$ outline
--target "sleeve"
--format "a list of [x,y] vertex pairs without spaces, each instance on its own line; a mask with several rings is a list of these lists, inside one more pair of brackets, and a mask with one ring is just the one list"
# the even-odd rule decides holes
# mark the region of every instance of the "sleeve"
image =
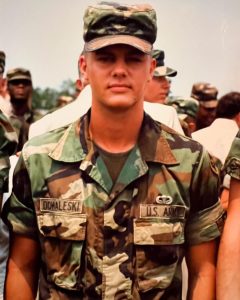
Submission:
[[220,172],[205,149],[200,152],[199,159],[194,168],[194,172],[191,187],[191,204],[189,217],[186,226],[186,242],[190,245],[198,244],[210,241],[220,236],[223,229],[225,217],[225,212],[220,203],[219,198],[220,178],[219,174]]
[[240,180],[240,131],[239,131],[231,146],[230,151],[225,161],[225,165],[224,168],[225,172],[235,179]]
[[10,156],[15,153],[17,145],[17,136],[7,117],[0,110],[0,193],[7,192],[8,188],[8,175],[10,167],[10,165],[9,156]]
[[32,238],[37,238],[37,225],[35,209],[32,198],[31,187],[28,171],[25,164],[22,153],[19,158],[16,166],[14,170],[13,179],[13,187],[12,192],[10,198],[6,202],[3,208],[2,218],[9,228],[10,232],[13,232],[18,234],[22,234]]

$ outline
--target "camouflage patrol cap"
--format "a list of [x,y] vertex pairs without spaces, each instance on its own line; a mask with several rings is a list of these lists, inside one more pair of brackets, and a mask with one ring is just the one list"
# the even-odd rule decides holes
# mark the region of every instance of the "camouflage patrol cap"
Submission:
[[187,116],[189,116],[195,119],[198,111],[199,106],[199,102],[195,99],[190,97],[186,98],[181,97],[177,97],[170,100],[169,100],[168,104],[174,107],[175,108],[180,119],[184,120]]
[[62,95],[58,97],[57,102],[57,106],[62,106],[67,104],[73,101],[74,99],[72,96]]
[[7,81],[10,82],[16,80],[22,79],[30,81],[32,84],[32,80],[30,71],[26,69],[22,68],[16,68],[9,70],[7,73]]
[[165,66],[164,62],[165,56],[165,54],[163,50],[153,50],[153,52],[152,57],[156,59],[156,67],[154,71],[153,76],[157,77],[166,76],[173,77],[177,75],[177,71],[169,67]]
[[197,83],[195,83],[192,88],[191,94],[191,98],[192,97],[199,101],[199,103],[203,106],[207,108],[214,108],[216,107],[218,103],[217,101],[218,89],[214,86],[209,83],[201,82]]
[[0,74],[3,74],[4,73],[5,65],[5,59],[6,57],[4,52],[2,51],[0,51]]
[[126,44],[134,47],[145,53],[150,54],[152,50],[152,45],[155,41],[157,32],[156,17],[156,12],[149,4],[139,4],[133,5],[121,4],[114,2],[107,2],[103,1],[96,5],[89,6],[86,10],[84,16],[84,35],[83,35],[85,43],[84,50],[87,52],[96,50],[110,45],[119,44]]

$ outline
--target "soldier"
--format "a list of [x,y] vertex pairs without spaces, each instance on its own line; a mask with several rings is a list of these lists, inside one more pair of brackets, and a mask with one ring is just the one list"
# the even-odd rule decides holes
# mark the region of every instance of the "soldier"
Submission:
[[[231,92],[224,95],[219,99],[218,104],[216,110],[216,117],[210,126],[204,128],[196,131],[192,134],[192,138],[200,143],[207,149],[210,154],[214,156],[221,161],[222,165],[224,163],[229,151],[233,141],[240,127],[240,92]],[[221,189],[221,202],[224,208],[227,209],[228,203],[229,177],[227,174],[225,177],[223,173],[223,179]]]
[[[0,110],[0,213],[2,209],[3,194],[8,192],[8,181],[9,177],[10,161],[9,157],[14,154],[17,146],[17,136],[8,119],[4,113]],[[6,226],[0,218],[0,271],[0,299],[2,299],[3,291],[4,280],[5,274],[6,260],[8,253],[8,231]],[[1,108],[5,111],[7,105],[4,105],[7,103],[5,97],[1,98],[1,96],[4,96],[5,90],[5,83],[1,85],[4,80],[3,75],[5,67],[5,53],[0,50],[0,92],[4,92],[0,94],[0,104]]]
[[240,259],[240,220],[239,216],[240,206],[240,130],[233,142],[228,156],[226,159],[225,166],[226,172],[231,176],[229,197],[228,216],[224,228],[223,234],[220,245],[218,258],[217,279],[217,299],[219,300],[240,299],[240,277],[239,273]]
[[200,83],[195,83],[192,88],[191,97],[192,97],[199,101],[199,108],[197,116],[196,125],[197,123],[197,130],[204,128],[211,125],[215,118],[216,112],[216,108],[218,103],[217,98],[218,92],[217,88],[209,83],[199,82]]
[[155,121],[143,111],[145,87],[155,68],[155,60],[150,56],[157,32],[155,10],[149,5],[122,5],[112,2],[88,6],[84,16],[84,27],[85,55],[80,59],[81,70],[92,88],[92,109],[79,120],[67,127],[60,128],[32,139],[25,145],[15,170],[13,193],[4,210],[4,218],[11,229],[11,246],[6,283],[6,299],[15,299],[21,293],[23,299],[34,299],[39,282],[39,299],[181,299],[181,260],[186,253],[189,270],[189,298],[210,299],[214,298],[215,284],[216,239],[220,234],[224,213],[218,202],[218,173],[210,164],[209,156],[200,144]]
[[171,77],[176,76],[177,73],[178,72],[164,65],[164,58],[165,56],[164,51],[154,49],[152,55],[152,56],[156,61],[156,68],[154,69],[153,76],[147,83],[145,91],[144,101],[144,111],[148,113],[151,117],[160,122],[172,128],[178,132],[184,134],[175,109],[165,105],[168,94],[170,89],[170,85],[169,81],[167,77],[169,76]]
[[[3,113],[0,108],[0,210],[1,212],[2,204],[2,197],[3,193],[7,191],[8,187],[8,174],[10,166],[9,157],[10,156],[15,152],[17,144],[17,136],[8,119],[4,113]],[[5,69],[5,53],[2,51],[0,51],[0,82],[1,80]],[[0,83],[1,86],[1,81]]]
[[6,80],[3,76],[5,68],[5,64],[6,56],[4,52],[2,51],[0,51],[0,109],[6,114],[8,114],[10,110],[9,96],[7,90],[6,84]]
[[7,72],[7,83],[8,91],[10,95],[11,111],[9,116],[14,128],[17,133],[18,137],[18,151],[22,151],[21,150],[24,144],[28,139],[29,125],[41,117],[40,115],[35,113],[32,109],[31,98],[33,89],[32,82],[31,74],[29,70],[22,68],[15,68]]
[[169,67],[165,66],[164,62],[165,54],[163,50],[156,50],[158,49],[154,50],[152,55],[155,60],[156,58],[156,67],[153,74],[153,78],[149,81],[146,87],[145,96],[145,100],[149,102],[151,102],[165,104],[167,103],[167,98],[169,94],[170,90],[170,82],[168,78],[169,77],[173,77],[177,75],[177,71]]
[[199,105],[198,101],[192,98],[176,97],[178,98],[172,98],[167,104],[173,106],[176,110],[181,124],[184,131],[185,135],[191,137],[193,132],[196,130],[196,118],[199,106]]
[[7,192],[8,188],[8,173],[10,166],[9,160],[9,156],[13,155],[15,152],[17,144],[17,136],[8,119],[2,112],[0,109],[0,209],[1,211],[2,203],[2,196],[4,192]]

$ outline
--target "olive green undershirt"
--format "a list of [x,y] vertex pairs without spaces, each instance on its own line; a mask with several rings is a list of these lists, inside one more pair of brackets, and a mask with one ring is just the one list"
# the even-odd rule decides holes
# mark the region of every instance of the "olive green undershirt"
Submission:
[[116,181],[123,167],[126,160],[127,160],[128,156],[132,150],[133,149],[128,150],[127,152],[115,153],[111,153],[104,150],[98,146],[99,145],[94,144],[95,148],[98,150],[99,154],[103,160],[106,166],[110,176],[112,178],[113,184]]

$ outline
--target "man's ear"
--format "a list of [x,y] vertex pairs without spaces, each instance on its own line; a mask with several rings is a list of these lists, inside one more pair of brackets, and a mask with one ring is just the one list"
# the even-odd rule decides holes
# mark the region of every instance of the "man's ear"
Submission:
[[88,80],[87,70],[87,66],[86,57],[85,55],[81,55],[79,59],[79,69],[81,73],[81,77],[82,77],[86,80]]
[[239,112],[234,119],[235,119],[236,122],[239,128],[240,128],[240,112]]
[[149,81],[153,78],[153,74],[156,67],[156,59],[152,58],[151,59],[151,63],[150,70]]

